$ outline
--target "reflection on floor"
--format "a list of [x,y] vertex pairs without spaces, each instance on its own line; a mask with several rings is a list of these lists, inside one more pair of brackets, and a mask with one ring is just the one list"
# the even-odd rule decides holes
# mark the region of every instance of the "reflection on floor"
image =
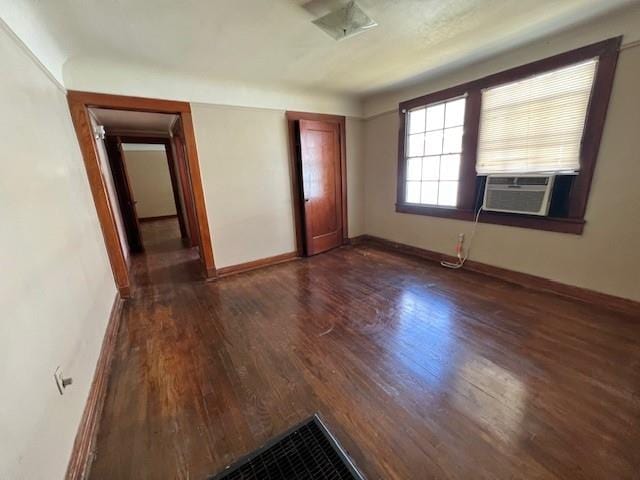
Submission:
[[95,479],[202,479],[317,411],[370,479],[474,478],[633,478],[640,469],[640,322],[634,318],[463,271],[453,272],[432,264],[368,247],[344,248],[310,258],[205,283],[195,279],[193,250],[171,250],[168,241],[155,243],[148,232],[149,254],[136,265],[136,277],[142,286],[126,304],[91,476]]
[[132,256],[131,265],[131,278],[134,295],[140,295],[153,286],[157,287],[178,282],[198,281],[202,278],[197,248],[185,248],[181,235],[177,217],[140,223],[144,253]]

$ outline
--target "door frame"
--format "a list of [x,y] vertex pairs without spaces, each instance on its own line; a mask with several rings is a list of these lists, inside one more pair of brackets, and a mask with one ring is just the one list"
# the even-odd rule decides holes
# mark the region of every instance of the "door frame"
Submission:
[[103,234],[116,285],[121,296],[129,297],[131,291],[128,266],[120,243],[112,205],[107,194],[106,186],[100,168],[97,147],[89,116],[89,108],[99,108],[173,114],[178,115],[181,121],[185,143],[186,161],[190,176],[199,233],[198,243],[203,277],[207,279],[216,278],[216,272],[213,251],[213,246],[209,227],[191,112],[190,103],[184,102],[78,91],[68,91],[67,96],[71,116],[82,154],[92,195]]
[[114,134],[107,131],[107,137],[115,137],[119,138],[122,144],[130,143],[163,145],[165,149],[165,153],[169,171],[173,197],[175,205],[181,234],[181,238],[185,239],[190,247],[198,244],[192,243],[185,223],[186,216],[185,212],[186,206],[182,203],[192,199],[182,199],[178,185],[179,180],[176,170],[176,159],[174,155],[172,138],[168,135],[160,135],[113,130]]
[[193,199],[190,176],[185,159],[186,154],[185,145],[185,140],[183,137],[183,128],[181,123],[181,119],[177,119],[174,123],[171,129],[171,141],[172,155],[174,156],[176,165],[178,167],[177,176],[182,194],[182,197],[185,201],[184,206],[185,224],[189,231],[188,238],[188,246],[193,247],[198,246],[198,241],[199,235],[198,233],[199,227]]
[[293,111],[286,111],[286,116],[289,139],[290,174],[292,183],[292,193],[296,239],[296,251],[298,256],[305,256],[305,234],[304,211],[304,201],[302,185],[302,176],[298,127],[301,120],[319,121],[338,124],[339,128],[340,158],[341,173],[342,225],[342,245],[349,244],[348,229],[347,184],[346,151],[346,117],[334,115]]
[[125,160],[122,149],[121,141],[119,136],[107,134],[104,139],[105,147],[117,197],[117,201],[124,225],[125,233],[130,252],[137,253],[144,251],[144,247],[141,234],[135,203],[135,199],[133,194]]

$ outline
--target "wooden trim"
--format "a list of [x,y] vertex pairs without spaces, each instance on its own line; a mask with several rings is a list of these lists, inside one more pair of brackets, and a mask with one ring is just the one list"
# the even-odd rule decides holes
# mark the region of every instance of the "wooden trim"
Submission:
[[124,301],[120,295],[116,295],[112,308],[103,340],[92,383],[75,439],[65,478],[69,480],[82,480],[88,477],[90,466],[93,458],[96,439],[106,395],[108,381],[115,352],[116,342],[122,316]]
[[105,147],[116,193],[117,194],[118,204],[125,232],[130,254],[140,253],[144,250],[135,203],[133,192],[124,154],[119,137],[115,137],[107,135],[104,140]]
[[107,94],[70,90],[67,94],[69,101],[85,105],[87,108],[92,107],[110,109],[137,111],[160,113],[169,113],[178,114],[191,112],[190,105],[188,102],[175,101],[142,97]]
[[184,140],[192,191],[193,195],[196,218],[198,226],[200,259],[204,268],[206,278],[212,278],[216,276],[216,271],[213,253],[213,247],[206,208],[205,198],[200,169],[192,117],[190,111],[181,113],[181,123]]
[[151,222],[169,219],[178,219],[178,215],[176,214],[168,214],[170,215],[165,215],[149,217],[139,218],[140,223],[141,222]]
[[291,121],[302,120],[319,121],[328,122],[341,123],[345,122],[345,117],[343,116],[327,114],[315,113],[310,112],[290,111],[286,111],[286,118]]
[[403,204],[405,203],[405,199],[406,193],[405,189],[406,179],[406,165],[407,163],[405,154],[406,150],[406,135],[407,111],[400,107],[398,111],[399,120],[398,131],[397,154],[398,161],[397,165],[396,192],[396,205]]
[[183,239],[189,239],[188,230],[186,224],[186,215],[184,209],[183,200],[180,191],[179,181],[176,169],[176,160],[173,155],[173,148],[170,139],[167,139],[164,145],[167,164],[169,172],[176,214],[178,220],[181,237]]
[[[125,143],[162,143],[170,139],[170,135],[166,132],[156,132],[140,130],[113,128],[106,128],[107,135],[125,137],[131,137]],[[138,142],[134,140],[137,138],[144,139]]]
[[[584,231],[585,220],[569,218],[549,217],[544,217],[532,215],[515,214],[498,212],[491,212],[483,210],[480,214],[478,222],[483,223],[517,227],[580,235]],[[395,212],[430,216],[468,221],[474,221],[475,215],[474,210],[467,210],[444,207],[436,207],[414,204],[397,204]]]
[[180,187],[182,204],[184,208],[184,217],[188,232],[187,238],[189,247],[197,247],[199,241],[198,224],[196,216],[193,196],[186,158],[186,152],[182,135],[181,121],[178,121],[174,126],[173,135],[171,142],[171,149],[177,168],[176,172],[178,181]]
[[[480,262],[467,260],[462,269],[485,275],[535,290],[553,293],[558,295],[591,304],[602,306],[621,313],[636,316],[640,315],[640,302],[576,286],[566,284],[542,277],[494,266]],[[369,235],[362,235],[351,239],[352,245],[373,245],[389,250],[439,263],[443,260],[457,262],[455,257],[430,250],[412,246]]]
[[[170,141],[170,136],[167,134],[160,136],[161,135],[147,134],[149,135],[139,132],[134,134],[128,133],[120,134],[116,135],[120,137],[122,143],[131,143],[154,144],[162,144],[166,146]],[[115,134],[109,133],[112,131],[107,131],[107,135],[113,136]]]
[[224,277],[235,274],[249,271],[286,262],[300,258],[297,251],[291,252],[269,257],[240,264],[224,267],[217,270],[217,277]]
[[179,116],[184,138],[186,157],[194,199],[196,217],[199,228],[199,252],[205,278],[213,278],[216,272],[214,260],[213,249],[206,208],[190,106],[189,102],[183,102],[76,91],[69,91],[67,97],[73,122],[75,127],[88,176],[91,189],[117,286],[122,295],[129,295],[129,272],[119,240],[117,228],[100,169],[94,135],[91,128],[88,111],[90,107],[175,114]]
[[304,256],[304,232],[302,192],[300,179],[301,175],[299,163],[299,145],[296,139],[299,135],[298,122],[302,120],[318,121],[335,123],[339,124],[340,139],[339,137],[340,147],[341,180],[342,186],[341,190],[342,212],[342,245],[349,244],[348,227],[347,181],[346,138],[346,117],[335,115],[293,111],[287,111],[286,116],[289,135],[289,148],[290,170],[291,176],[297,251],[298,256]]
[[[605,121],[622,37],[619,36],[500,72],[399,103],[398,166],[396,212],[466,220],[473,220],[473,214],[467,213],[478,208],[478,197],[480,193],[475,166],[476,161],[482,89],[527,78],[544,72],[598,57],[599,61],[587,114],[581,149],[581,172],[575,178],[569,194],[567,217],[560,218],[510,214],[505,215],[494,212],[483,214],[484,222],[565,233],[582,234],[587,203]],[[458,208],[447,208],[417,205],[405,203],[405,127],[408,110],[447,100],[467,94],[460,180],[460,188],[458,194]]]
[[294,223],[296,238],[296,251],[298,256],[304,256],[304,248],[303,209],[300,161],[299,126],[298,122],[293,120],[288,120],[287,122],[289,137],[289,166],[291,182],[291,189],[293,204]]
[[482,96],[480,90],[469,92],[466,103],[463,131],[461,162],[459,175],[458,208],[476,211],[477,205],[477,173],[476,169],[479,129],[473,126],[479,126],[481,113]]
[[576,218],[584,218],[597,159],[610,98],[612,92],[620,45],[622,38],[618,36],[615,48],[602,54],[599,59],[598,67],[596,73],[582,141],[580,162],[581,166],[581,173],[576,177],[570,193],[568,216]]
[[88,110],[84,103],[77,101],[76,97],[69,96],[68,101],[73,124],[75,129],[86,170],[93,198],[116,285],[122,296],[128,297],[130,293],[130,287],[127,263],[121,246],[112,206],[109,198],[101,171],[97,148],[92,129]]
[[341,166],[342,198],[341,197],[342,215],[342,244],[344,245],[348,244],[348,215],[347,192],[347,175],[346,152],[346,145],[347,141],[346,132],[346,119],[344,116],[339,123],[340,131],[341,161],[340,159]]
[[399,104],[400,110],[420,107],[430,103],[435,103],[466,94],[473,89],[482,89],[526,78],[550,70],[593,58],[610,54],[618,51],[622,40],[622,36],[618,36],[549,57],[512,68],[442,90],[426,94],[419,97],[404,101]]

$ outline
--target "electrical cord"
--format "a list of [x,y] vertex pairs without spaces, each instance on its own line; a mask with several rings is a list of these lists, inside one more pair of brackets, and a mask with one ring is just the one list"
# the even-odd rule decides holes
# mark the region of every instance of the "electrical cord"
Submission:
[[480,205],[477,212],[475,216],[474,222],[471,233],[469,237],[469,245],[465,252],[463,258],[463,248],[461,240],[457,248],[457,254],[458,262],[456,263],[445,261],[441,261],[441,266],[452,269],[458,269],[462,267],[466,261],[469,256],[471,249],[473,240],[476,230],[477,225],[479,220],[480,213],[483,209],[483,205]]

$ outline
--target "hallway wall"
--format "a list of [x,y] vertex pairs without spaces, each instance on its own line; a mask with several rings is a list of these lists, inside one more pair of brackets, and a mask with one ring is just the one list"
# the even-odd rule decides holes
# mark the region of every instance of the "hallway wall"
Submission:
[[[0,21],[0,103],[3,113],[0,117],[0,140],[3,150],[0,183],[0,264],[4,273],[0,277],[0,435],[0,478],[15,480],[59,479],[64,477],[75,436],[87,398],[110,311],[116,291],[78,145],[71,122],[65,94],[41,68],[15,36]],[[73,378],[73,384],[60,397],[52,375],[58,365],[65,375]]]
[[147,145],[123,144],[124,157],[133,195],[136,202],[136,210],[139,219],[172,215],[176,215],[176,208],[166,154],[163,145]]

